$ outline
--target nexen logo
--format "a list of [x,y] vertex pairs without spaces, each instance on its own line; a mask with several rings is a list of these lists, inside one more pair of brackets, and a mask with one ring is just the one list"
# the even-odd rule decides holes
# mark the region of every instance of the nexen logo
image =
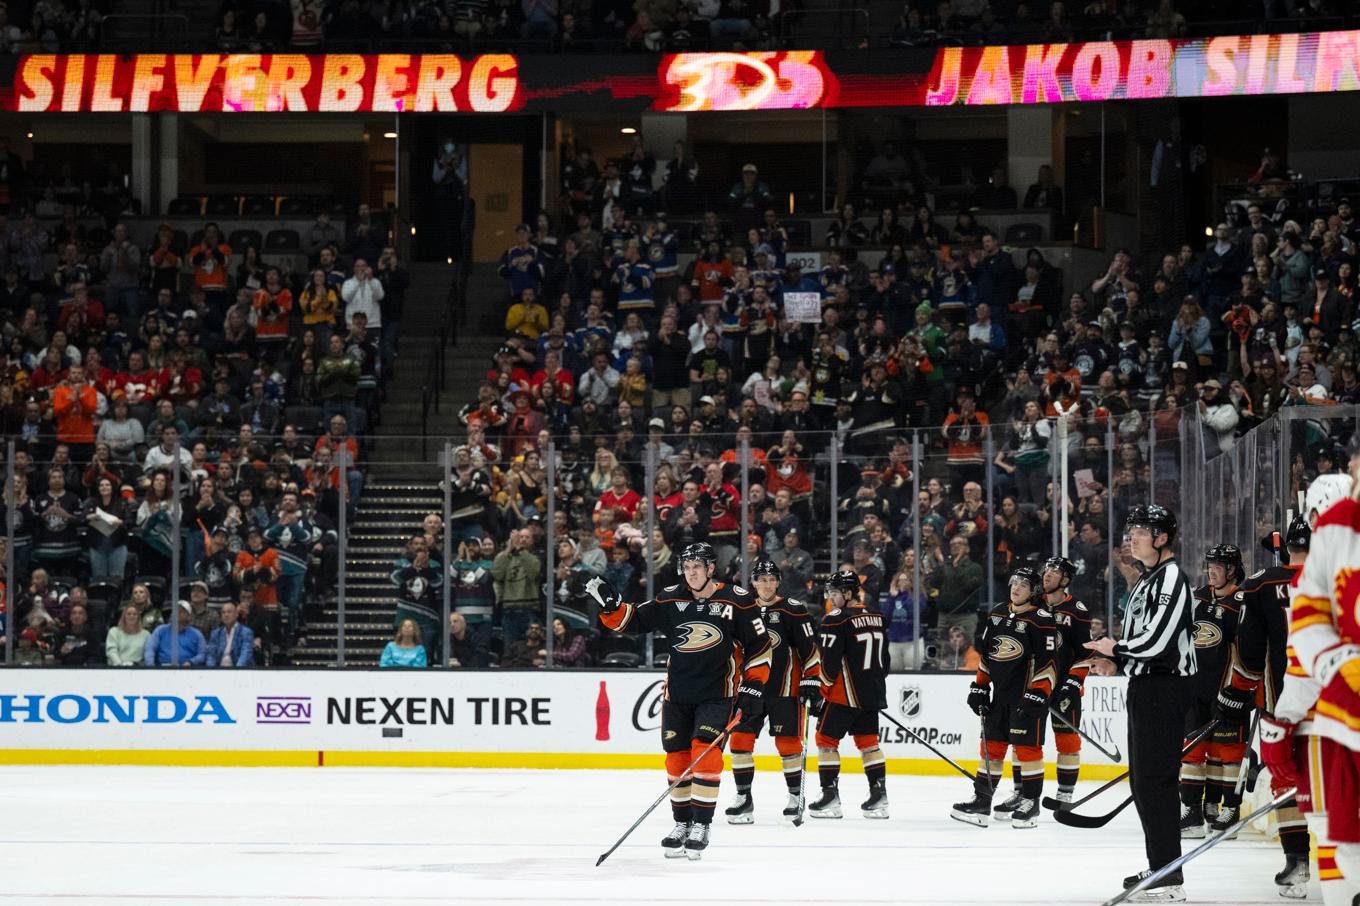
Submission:
[[74,724],[83,722],[130,724],[205,723],[232,724],[236,723],[221,700],[215,696],[195,696],[190,699],[166,695],[128,696],[62,694],[54,696],[36,695],[0,695],[0,723],[44,723]]

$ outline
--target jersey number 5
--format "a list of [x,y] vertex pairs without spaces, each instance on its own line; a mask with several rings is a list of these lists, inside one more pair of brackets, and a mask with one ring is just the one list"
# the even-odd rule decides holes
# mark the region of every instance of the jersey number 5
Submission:
[[858,632],[854,638],[865,646],[863,670],[870,670],[882,661],[882,657],[884,638],[884,633],[880,631]]

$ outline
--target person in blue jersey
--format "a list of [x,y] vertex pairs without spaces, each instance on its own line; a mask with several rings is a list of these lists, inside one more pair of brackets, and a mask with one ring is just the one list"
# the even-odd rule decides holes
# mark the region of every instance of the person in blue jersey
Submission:
[[422,668],[428,666],[427,654],[419,627],[413,619],[407,619],[402,621],[395,634],[393,640],[388,642],[382,653],[379,666],[384,668],[389,667]]
[[639,241],[631,238],[624,247],[622,260],[615,265],[611,281],[618,289],[618,311],[623,314],[636,311],[646,319],[650,317],[654,311],[654,302],[652,292],[654,272],[651,266],[642,260]]

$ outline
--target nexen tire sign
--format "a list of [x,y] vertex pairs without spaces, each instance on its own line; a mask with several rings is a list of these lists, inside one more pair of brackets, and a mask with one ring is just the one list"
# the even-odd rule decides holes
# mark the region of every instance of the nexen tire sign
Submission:
[[[662,674],[649,671],[338,672],[45,670],[28,671],[0,669],[0,761],[193,761],[192,753],[220,755],[245,764],[421,764],[583,767],[659,767]],[[964,707],[969,675],[902,674],[889,677],[887,713],[954,759],[977,760],[977,718]],[[1083,730],[1124,750],[1124,681],[1091,678],[1083,703]],[[885,750],[897,770],[910,770],[918,759],[935,759],[923,746],[886,719],[879,720]],[[756,754],[774,755],[773,742],[762,737]],[[1088,747],[1082,761],[1097,764],[1103,760]],[[855,759],[847,741],[848,769]]]

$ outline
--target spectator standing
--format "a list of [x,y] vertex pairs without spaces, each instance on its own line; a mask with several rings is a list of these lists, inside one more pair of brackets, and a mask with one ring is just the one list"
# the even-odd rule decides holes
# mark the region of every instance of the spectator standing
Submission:
[[947,558],[939,547],[933,552],[938,565],[930,574],[940,613],[948,614],[951,618],[970,626],[977,615],[971,611],[960,613],[971,603],[974,612],[981,603],[981,596],[977,593],[985,580],[982,566],[971,558],[969,541],[964,535],[956,535],[949,540],[949,554]]
[[404,555],[395,561],[391,579],[393,585],[397,587],[396,623],[400,627],[398,637],[408,621],[416,626],[420,638],[428,640],[427,645],[432,646],[438,641],[441,622],[438,595],[443,583],[443,569],[439,561],[432,559],[425,536],[421,533],[413,535],[408,542]]
[[205,664],[210,667],[249,667],[254,665],[254,634],[249,627],[239,622],[238,615],[238,608],[235,602],[228,601],[221,606],[221,625],[213,630],[207,644]]
[[96,481],[93,495],[84,502],[81,514],[88,528],[86,535],[86,546],[92,578],[111,578],[121,584],[126,570],[128,533],[127,524],[130,515],[126,504],[110,475],[101,475]]
[[382,282],[374,278],[372,270],[365,259],[357,258],[354,263],[354,274],[342,283],[341,296],[345,303],[344,319],[345,323],[351,323],[355,314],[361,312],[367,317],[367,327],[376,340],[380,340],[383,330],[382,305],[385,291]]
[[222,240],[219,227],[216,223],[208,223],[205,227],[200,242],[190,250],[188,258],[194,273],[194,284],[220,309],[228,288],[228,263],[232,253],[231,247]]
[[299,293],[299,306],[301,310],[304,330],[310,329],[314,331],[316,343],[320,348],[325,349],[329,347],[329,339],[334,330],[340,306],[339,292],[328,281],[324,270],[318,268],[311,271],[309,284]]
[[377,267],[377,277],[383,289],[383,330],[381,338],[381,349],[384,372],[390,374],[396,356],[401,322],[404,315],[404,303],[410,284],[410,274],[400,261],[394,247],[389,245],[382,248]]
[[361,364],[345,349],[345,338],[334,333],[329,339],[327,353],[317,366],[317,385],[323,404],[323,418],[341,417],[348,423],[359,422],[357,402],[359,381],[361,374]]
[[331,224],[329,214],[324,211],[316,213],[314,222],[303,237],[304,249],[310,260],[318,260],[322,250],[329,246],[339,247],[342,237],[338,228]]
[[47,472],[47,491],[32,499],[31,512],[34,523],[34,542],[32,558],[58,575],[75,573],[80,551],[79,530],[81,505],[79,499],[66,488],[66,475],[61,467],[52,467]]
[[536,295],[541,291],[544,272],[542,260],[537,248],[530,243],[531,230],[528,224],[521,224],[516,227],[516,242],[501,257],[498,267],[498,274],[507,282],[507,294],[510,299],[520,299],[525,289],[532,289]]
[[[199,630],[192,625],[192,611],[189,602],[180,600],[176,609],[177,621],[173,629],[169,622],[158,626],[146,641],[143,662],[145,666],[204,667],[206,656],[206,642]],[[172,644],[178,645],[178,660],[172,660]],[[172,634],[178,637],[177,643],[172,640]]]
[[86,373],[82,365],[73,365],[68,371],[65,379],[52,392],[52,412],[55,417],[57,441],[69,445],[73,458],[82,463],[88,462],[94,452],[95,432],[94,421],[100,404],[99,395],[94,386],[86,380]]
[[105,641],[105,657],[108,665],[114,667],[124,667],[139,666],[144,664],[147,641],[150,639],[150,633],[142,627],[141,615],[136,605],[123,606],[118,623],[109,629]]
[[773,205],[773,197],[767,185],[758,179],[758,169],[754,163],[747,163],[742,168],[740,180],[730,190],[727,197],[729,208],[733,213],[737,227],[742,233],[751,228],[760,226],[765,210]]
[[400,622],[392,640],[387,643],[381,655],[379,667],[425,668],[428,664],[428,658],[421,631],[416,621],[412,619],[405,619]]
[[498,604],[501,608],[504,639],[521,639],[525,630],[533,621],[539,609],[539,588],[541,583],[542,561],[532,550],[532,536],[528,529],[512,530],[507,547],[495,557],[491,570],[494,581]]
[[111,241],[102,251],[100,257],[100,270],[103,275],[106,295],[110,304],[131,320],[139,319],[142,307],[139,286],[141,253],[138,247],[129,240],[126,224],[119,223],[114,226]]

